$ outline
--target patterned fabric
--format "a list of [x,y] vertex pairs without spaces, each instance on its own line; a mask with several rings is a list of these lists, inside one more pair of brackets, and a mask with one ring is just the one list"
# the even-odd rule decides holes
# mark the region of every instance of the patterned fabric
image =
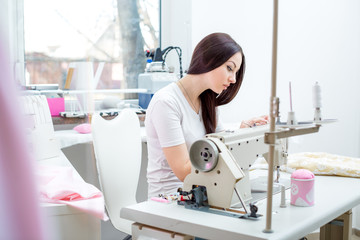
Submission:
[[301,153],[290,154],[288,157],[288,162],[286,167],[284,167],[284,170],[291,172],[297,169],[306,169],[312,172],[317,175],[333,175],[349,177],[360,177],[360,158],[355,158],[337,155],[327,153],[317,152],[305,152]]

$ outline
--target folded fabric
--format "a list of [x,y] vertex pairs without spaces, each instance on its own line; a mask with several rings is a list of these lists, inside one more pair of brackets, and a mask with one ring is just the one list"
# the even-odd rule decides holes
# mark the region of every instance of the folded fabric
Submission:
[[77,175],[73,168],[69,167],[41,165],[38,168],[37,175],[39,183],[40,197],[40,202],[55,203],[63,203],[74,207],[90,214],[104,220],[109,220],[105,212],[103,194],[94,186],[85,182],[79,175]]
[[[300,153],[289,154],[288,158],[287,165],[280,166],[280,170],[291,173],[298,169],[306,169],[312,172],[317,175],[332,175],[350,177],[360,177],[360,158],[356,158],[343,156],[321,152],[304,152]],[[251,167],[250,170],[261,169],[268,169],[268,164],[264,158],[258,158]]]
[[355,158],[337,155],[327,153],[319,152],[304,152],[300,153],[290,154],[288,157],[288,161],[287,166],[285,166],[284,170],[291,172],[297,169],[306,169],[318,175],[333,175],[351,177],[360,177],[360,158]]

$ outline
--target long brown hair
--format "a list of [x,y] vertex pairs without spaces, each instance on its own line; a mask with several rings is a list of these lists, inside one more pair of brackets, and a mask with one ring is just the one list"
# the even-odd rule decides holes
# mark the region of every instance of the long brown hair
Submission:
[[211,71],[225,63],[231,57],[238,52],[240,52],[242,56],[242,63],[240,68],[236,75],[236,83],[230,85],[227,89],[222,92],[218,98],[216,98],[217,94],[209,89],[205,91],[200,95],[201,103],[201,113],[205,128],[207,134],[215,132],[217,123],[216,114],[216,107],[222,105],[229,103],[235,97],[239,90],[243,80],[245,69],[245,57],[242,49],[227,33],[212,33],[201,40],[197,45],[194,50],[189,68],[187,72],[189,74],[202,74]]

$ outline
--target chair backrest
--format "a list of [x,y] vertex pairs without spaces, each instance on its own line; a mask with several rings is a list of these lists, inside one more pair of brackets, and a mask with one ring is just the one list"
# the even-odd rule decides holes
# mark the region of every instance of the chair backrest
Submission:
[[131,226],[132,222],[124,219],[120,218],[120,211],[122,207],[134,204],[136,204],[136,195],[141,163],[141,137],[139,120],[135,112],[129,109],[123,109],[118,116],[111,120],[106,120],[97,114],[93,116],[91,125],[92,129],[93,142],[100,184],[105,200],[105,205],[112,223],[116,229],[126,233],[131,234]]
[[32,146],[36,160],[43,162],[46,162],[50,159],[54,158],[59,157],[60,153],[60,148],[58,143],[56,139],[53,125],[48,103],[44,95],[32,95],[30,96],[22,96],[20,99],[24,108],[24,113],[26,117],[29,131],[29,136],[31,140]]

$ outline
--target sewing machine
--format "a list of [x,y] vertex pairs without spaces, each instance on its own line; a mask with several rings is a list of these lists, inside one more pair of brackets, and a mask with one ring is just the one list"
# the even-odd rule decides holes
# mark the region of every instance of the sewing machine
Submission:
[[[314,121],[302,122],[297,122],[291,105],[291,110],[288,116],[287,122],[280,122],[279,118],[277,122],[272,124],[274,128],[271,132],[271,126],[261,126],[218,133],[208,134],[206,138],[195,142],[191,147],[190,152],[190,156],[192,167],[191,173],[185,178],[183,190],[185,194],[192,194],[192,199],[189,199],[188,204],[194,201],[196,206],[207,205],[226,209],[231,206],[235,206],[239,203],[233,195],[234,191],[237,197],[247,214],[246,204],[254,200],[251,194],[251,184],[249,178],[249,170],[257,158],[263,156],[269,163],[269,172],[271,171],[267,179],[260,179],[256,184],[262,186],[263,190],[271,191],[270,196],[273,192],[280,191],[273,188],[290,184],[283,182],[274,186],[268,182],[273,180],[272,172],[270,169],[277,170],[277,175],[275,182],[279,183],[280,179],[279,167],[287,162],[288,137],[317,132],[321,124],[337,121],[334,119],[322,119],[321,114],[321,105],[320,88],[317,82],[313,87],[313,105],[315,109],[314,117]],[[279,100],[277,99],[273,102],[274,116],[279,117],[278,110]],[[269,145],[274,149],[272,157],[268,152],[270,151]],[[291,83],[289,83],[290,97],[291,103]]]
[[[202,186],[206,187],[207,202],[211,206],[227,209],[235,205],[240,202],[246,213],[247,212],[246,203],[252,202],[251,185],[249,178],[249,170],[257,158],[263,156],[267,159],[268,149],[268,145],[264,140],[265,132],[269,131],[269,126],[259,126],[253,128],[239,129],[231,131],[226,131],[207,135],[206,138],[195,142],[191,147],[190,152],[190,157],[192,165],[192,172],[185,178],[184,183],[183,191],[188,192],[192,190],[195,186]],[[276,142],[275,155],[276,153],[275,166],[279,166],[285,164],[287,159],[287,144],[286,139],[278,139]]]
[[[329,179],[325,177],[318,177],[317,183],[320,187],[316,198],[318,203],[315,207],[303,209],[286,206],[286,198],[289,198],[290,191],[281,186],[281,194],[273,195],[275,182],[279,180],[281,185],[290,179],[290,173],[284,173],[285,178],[281,179],[279,175],[279,166],[286,164],[287,160],[287,141],[289,137],[318,132],[321,124],[333,122],[335,120],[315,118],[320,114],[315,113],[314,121],[300,122],[289,122],[271,121],[269,125],[210,134],[204,138],[193,143],[189,152],[192,165],[191,173],[185,178],[183,187],[180,191],[180,199],[177,203],[161,204],[150,201],[121,209],[121,217],[137,222],[133,227],[133,236],[156,236],[160,233],[167,234],[163,239],[171,239],[175,234],[186,234],[178,239],[190,239],[192,235],[210,239],[251,239],[297,239],[322,226],[342,214],[347,221],[352,212],[347,212],[352,206],[344,202],[341,206],[342,210],[332,208],[329,212],[329,202],[332,202],[331,206],[345,199],[338,196],[338,191],[346,191],[346,188],[339,187],[335,193],[326,190]],[[254,200],[251,184],[260,177],[260,184],[266,185],[266,210],[264,204],[264,200],[260,200],[256,206],[252,204]],[[250,175],[250,169],[256,159],[263,156],[268,162],[267,176],[263,170],[256,170]],[[278,117],[278,109],[279,99],[274,99],[272,113]],[[274,212],[279,213],[274,216],[274,232],[271,228],[273,197],[274,199]],[[319,209],[318,216],[312,218],[309,224],[309,216],[315,216],[313,213],[315,208]],[[184,205],[188,209],[196,209],[196,213],[186,210],[180,205]],[[245,211],[239,210],[236,206],[239,202]],[[276,178],[272,177],[275,169],[278,173]],[[353,190],[345,193],[352,196]],[[248,219],[256,221],[243,221],[239,219]],[[294,228],[295,225],[300,226],[295,232]],[[236,196],[238,201],[234,206]],[[266,218],[262,217],[266,211]],[[266,229],[262,228],[266,222]]]

